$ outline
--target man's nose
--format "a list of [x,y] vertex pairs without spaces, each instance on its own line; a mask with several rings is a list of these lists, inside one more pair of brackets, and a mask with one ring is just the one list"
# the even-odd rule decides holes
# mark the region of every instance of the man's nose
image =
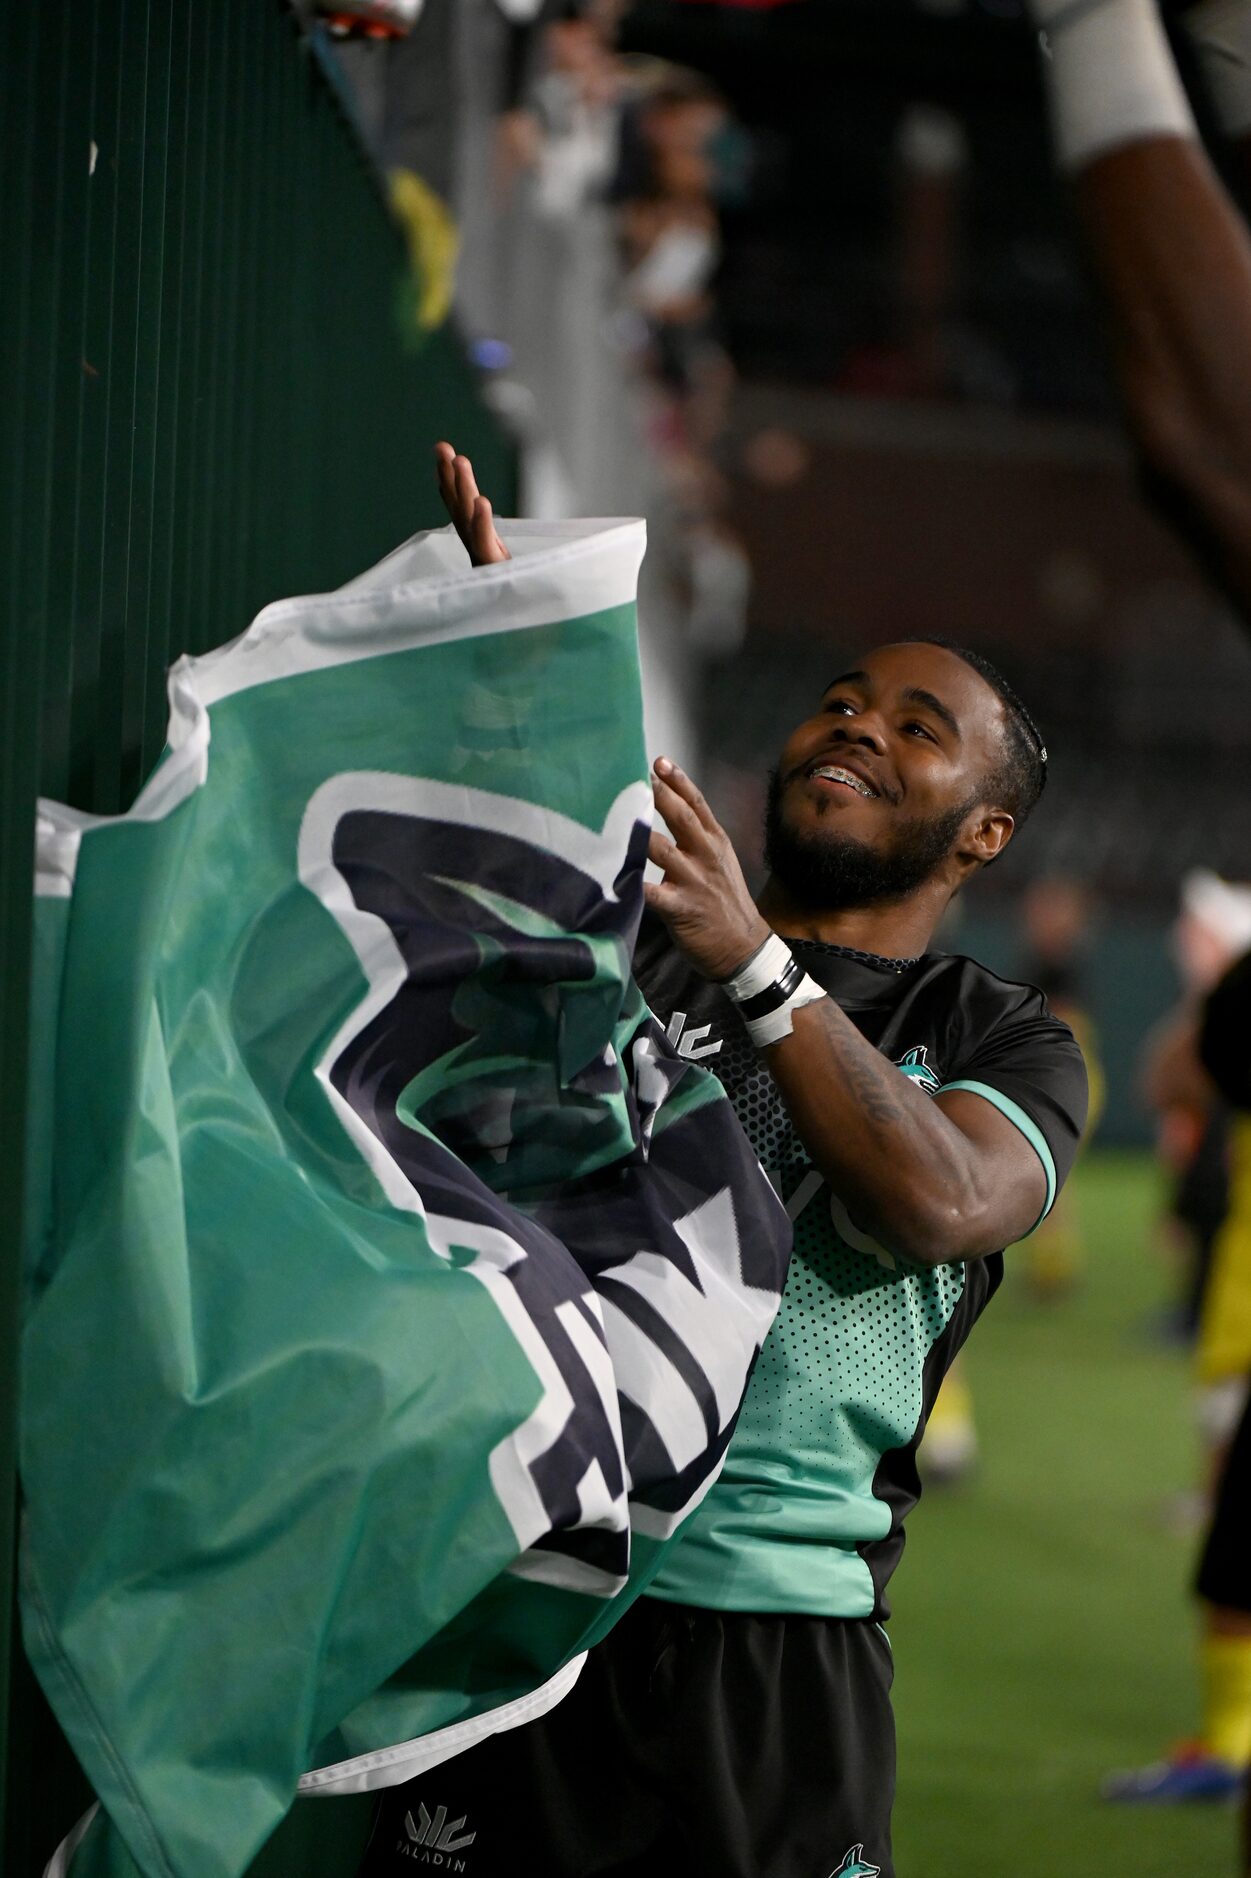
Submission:
[[884,754],[886,747],[886,730],[884,722],[876,713],[861,713],[853,719],[842,719],[837,726],[837,737],[854,744],[860,744],[870,748],[879,754]]

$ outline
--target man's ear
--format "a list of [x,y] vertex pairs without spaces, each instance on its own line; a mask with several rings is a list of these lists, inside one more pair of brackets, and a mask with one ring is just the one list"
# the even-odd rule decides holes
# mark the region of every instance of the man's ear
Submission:
[[974,866],[984,866],[997,859],[1012,837],[1015,825],[1013,816],[1005,810],[990,810],[980,809],[973,817],[961,841],[959,851],[961,858],[967,858]]

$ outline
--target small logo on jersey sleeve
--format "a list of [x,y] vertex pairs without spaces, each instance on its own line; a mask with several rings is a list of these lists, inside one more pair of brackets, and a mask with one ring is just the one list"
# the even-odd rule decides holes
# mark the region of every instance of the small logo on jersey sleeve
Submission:
[[830,1878],[879,1878],[881,1867],[865,1860],[863,1856],[865,1846],[861,1843],[850,1848],[839,1867],[830,1874]]
[[927,1061],[928,1046],[919,1046],[908,1051],[896,1064],[909,1078],[917,1082],[928,1093],[934,1094],[942,1087],[941,1078],[935,1069]]

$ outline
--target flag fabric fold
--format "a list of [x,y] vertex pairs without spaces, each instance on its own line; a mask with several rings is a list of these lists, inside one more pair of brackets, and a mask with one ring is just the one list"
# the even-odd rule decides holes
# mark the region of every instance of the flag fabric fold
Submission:
[[650,815],[633,622],[641,523],[505,524],[513,561],[470,571],[450,529],[416,537],[346,589],[271,606],[230,646],[172,669],[167,753],[128,814],[103,820],[41,803],[38,846],[28,1228],[22,1388],[23,1625],[35,1670],[102,1803],[58,1868],[79,1878],[237,1878],[301,1790],[344,1793],[401,1779],[558,1699],[714,1478],[784,1280],[790,1228],[714,1078],[674,1052],[630,978]]

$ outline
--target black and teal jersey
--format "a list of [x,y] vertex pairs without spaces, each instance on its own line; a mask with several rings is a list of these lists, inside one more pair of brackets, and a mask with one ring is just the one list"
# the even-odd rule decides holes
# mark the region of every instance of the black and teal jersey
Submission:
[[[811,1164],[768,1072],[724,990],[695,973],[656,922],[646,923],[634,965],[644,995],[679,1049],[719,1075],[754,1148],[794,1220],[795,1247],[781,1308],[759,1358],[721,1476],[694,1513],[651,1586],[651,1594],[693,1605],[732,1610],[884,1618],[886,1585],[903,1548],[903,1520],[919,1495],[915,1451],[943,1375],[1002,1278],[1002,1253],[928,1268],[910,1264],[860,1230]],[[931,954],[904,966],[820,942],[789,940],[799,961],[876,1047],[930,1093],[957,1088],[975,1091],[1012,1121],[1036,1150],[1046,1176],[1046,1211],[1072,1165],[1085,1123],[1086,1070],[1071,1031],[1051,1014],[1036,988],[1004,981],[967,957]]]

